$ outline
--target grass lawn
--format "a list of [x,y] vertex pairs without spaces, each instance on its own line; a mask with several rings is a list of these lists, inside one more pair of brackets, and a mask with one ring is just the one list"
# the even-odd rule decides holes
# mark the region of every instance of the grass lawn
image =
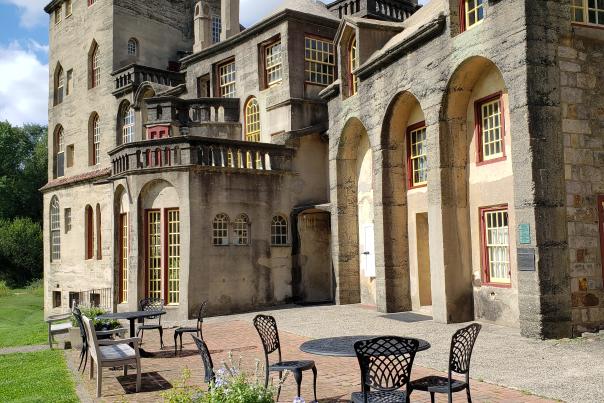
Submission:
[[27,345],[32,345],[45,344],[47,341],[47,325],[44,321],[43,312],[43,291],[40,287],[35,289],[27,289],[11,290],[9,295],[0,297],[0,348]]
[[54,350],[46,350],[41,352],[0,355],[0,402],[75,402],[79,401],[75,393],[74,384],[66,366],[62,351]]

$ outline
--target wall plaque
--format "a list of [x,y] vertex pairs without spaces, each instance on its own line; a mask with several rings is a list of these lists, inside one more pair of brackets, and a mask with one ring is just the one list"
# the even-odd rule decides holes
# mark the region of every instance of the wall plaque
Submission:
[[535,249],[522,248],[517,250],[517,254],[518,270],[521,271],[529,271],[533,272],[536,270],[535,261]]
[[518,237],[519,243],[523,245],[527,245],[531,244],[531,238],[530,225],[528,224],[519,224],[518,227]]

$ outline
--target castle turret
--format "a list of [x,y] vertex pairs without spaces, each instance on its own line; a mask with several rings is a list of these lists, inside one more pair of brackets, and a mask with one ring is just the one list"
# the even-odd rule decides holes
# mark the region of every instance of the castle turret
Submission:
[[239,33],[240,31],[239,13],[240,7],[240,0],[221,0],[221,17],[222,23],[221,42]]
[[193,51],[198,52],[212,45],[211,28],[210,6],[207,0],[201,0],[196,3],[194,15],[194,40]]

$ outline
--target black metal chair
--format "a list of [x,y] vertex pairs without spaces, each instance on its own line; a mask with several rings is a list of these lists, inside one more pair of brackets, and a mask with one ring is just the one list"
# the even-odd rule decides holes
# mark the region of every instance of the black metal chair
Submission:
[[[282,376],[284,371],[288,371],[293,374],[297,384],[297,396],[301,398],[301,391],[302,373],[308,370],[312,370],[314,376],[313,381],[314,400],[317,401],[316,387],[317,377],[317,370],[314,361],[309,360],[289,361],[282,361],[282,356],[278,331],[276,321],[272,316],[258,315],[253,320],[254,325],[257,330],[263,344],[265,355],[265,370],[266,374],[265,383],[266,388],[268,385],[270,372],[279,372],[279,384],[277,392],[277,402],[279,398],[281,387]],[[269,355],[275,352],[278,352],[278,361],[273,364],[269,364]]]
[[182,352],[182,345],[183,347],[182,338],[184,333],[196,333],[197,337],[203,340],[203,335],[202,328],[205,310],[208,301],[204,301],[201,305],[198,311],[196,327],[179,327],[175,329],[174,334],[174,340],[175,356],[177,353],[177,338],[180,337],[180,349]]
[[[140,338],[142,343],[144,335],[144,330],[158,330],[160,337],[160,348],[163,349],[164,348],[163,337],[163,328],[161,324],[161,315],[148,317],[147,319],[143,318],[142,320],[142,324],[138,326],[137,333],[137,337],[141,334]],[[141,311],[147,311],[151,312],[158,311],[162,311],[164,308],[164,300],[157,298],[146,298],[141,300],[139,304]],[[152,321],[157,320],[157,323],[144,323],[150,320]]]
[[88,358],[88,342],[86,333],[84,325],[82,319],[82,315],[80,309],[74,305],[72,312],[77,324],[79,327],[82,340],[82,347],[80,355],[80,362],[78,368],[78,372],[82,368],[83,373],[86,369]]
[[[431,396],[431,402],[435,401],[435,393],[447,394],[449,403],[453,401],[452,394],[466,389],[468,403],[471,402],[470,379],[469,375],[470,369],[470,362],[473,349],[476,340],[481,329],[481,325],[475,323],[459,330],[453,335],[451,345],[449,363],[448,377],[432,376],[425,377],[412,382],[411,386],[412,390],[417,390],[429,392]],[[451,377],[453,372],[460,374],[465,375],[465,381],[457,380]]]
[[192,335],[192,337],[197,347],[201,357],[204,366],[205,374],[205,382],[210,385],[215,381],[215,375],[213,363],[209,350],[205,342],[201,339],[197,337]]
[[[419,340],[392,336],[386,336],[356,342],[354,346],[361,371],[361,381],[362,391],[353,393],[350,400],[354,403],[382,403],[409,402],[409,396],[411,392],[410,383],[410,376],[413,363],[419,344]],[[405,391],[401,390],[405,386]]]

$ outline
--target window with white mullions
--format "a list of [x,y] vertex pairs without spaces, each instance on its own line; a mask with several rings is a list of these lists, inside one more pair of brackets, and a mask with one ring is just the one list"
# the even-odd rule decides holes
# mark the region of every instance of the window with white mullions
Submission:
[[161,212],[154,210],[147,212],[147,231],[148,237],[147,244],[147,260],[148,270],[147,274],[148,278],[147,295],[150,298],[162,298],[162,254],[161,231]]
[[51,201],[50,208],[50,241],[51,257],[51,261],[59,261],[61,258],[61,245],[60,222],[60,207],[58,198],[54,196]]
[[249,222],[248,217],[244,214],[240,214],[236,219],[234,225],[234,244],[240,246],[249,245]]
[[168,263],[167,271],[168,285],[168,304],[174,305],[179,304],[180,290],[180,218],[178,209],[167,210],[167,238],[168,242],[167,246],[168,256],[167,255]]
[[480,112],[479,119],[481,149],[481,157],[482,161],[486,161],[504,157],[504,147],[503,128],[501,104],[501,100],[498,96],[496,99],[479,104]]
[[222,25],[221,22],[221,17],[213,14],[212,19],[212,27],[211,25],[212,33],[212,40],[213,44],[220,42],[221,36]]
[[510,283],[509,235],[508,216],[507,210],[484,210],[482,219],[484,228],[484,247],[487,281],[491,283]]
[[226,214],[220,214],[215,217],[213,224],[213,246],[225,246],[229,244],[229,238],[228,229],[230,220]]
[[135,122],[135,112],[132,107],[128,107],[124,113],[122,131],[122,140],[123,144],[126,144],[132,142],[134,138]]
[[272,218],[271,229],[271,245],[276,246],[282,246],[287,245],[288,237],[288,227],[287,220],[282,216],[276,216]]
[[604,25],[604,0],[571,0],[571,18],[573,22],[592,24],[597,25]]
[[266,47],[265,62],[266,74],[266,78],[267,86],[269,87],[278,83],[282,81],[282,48],[280,40],[279,42],[273,44]]
[[411,183],[413,187],[427,184],[427,164],[426,141],[426,126],[409,131],[410,166],[411,170]]
[[219,66],[219,78],[220,96],[224,98],[234,98],[236,95],[236,75],[235,62],[233,61]]

